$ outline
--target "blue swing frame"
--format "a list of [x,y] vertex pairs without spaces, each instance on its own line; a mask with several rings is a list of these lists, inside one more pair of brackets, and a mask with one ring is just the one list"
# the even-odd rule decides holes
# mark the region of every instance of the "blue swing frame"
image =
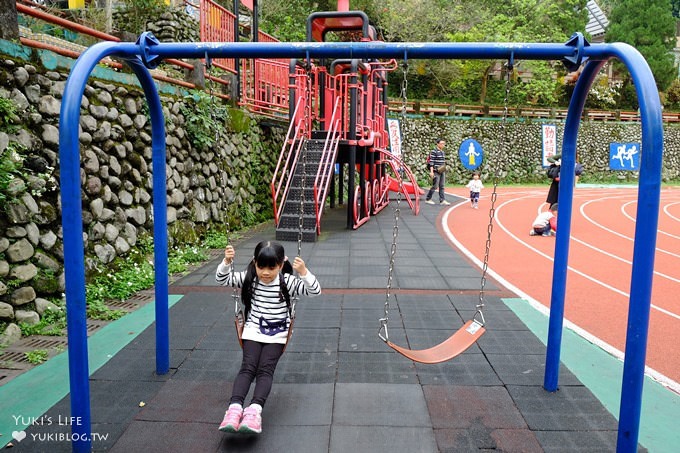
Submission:
[[617,452],[636,452],[638,442],[660,197],[663,148],[663,131],[661,105],[653,75],[645,59],[635,48],[623,43],[590,44],[578,32],[564,44],[541,43],[395,43],[373,42],[313,43],[161,43],[147,31],[135,43],[105,42],[96,44],[85,51],[74,64],[65,86],[61,109],[60,146],[60,170],[66,294],[71,414],[83,422],[73,425],[73,452],[89,452],[91,448],[91,427],[82,214],[81,210],[80,157],[78,130],[81,101],[88,78],[96,65],[105,57],[113,56],[123,60],[135,73],[146,96],[151,120],[152,146],[155,288],[156,340],[156,372],[165,375],[169,370],[167,218],[166,214],[165,127],[160,97],[149,71],[166,58],[254,58],[435,59],[562,60],[571,71],[586,63],[577,83],[568,110],[562,148],[563,177],[559,196],[560,212],[555,251],[544,388],[551,392],[557,390],[564,311],[577,136],[586,96],[595,77],[606,61],[615,57],[625,64],[631,74],[638,96],[642,129],[642,146],[631,283],[617,444]]

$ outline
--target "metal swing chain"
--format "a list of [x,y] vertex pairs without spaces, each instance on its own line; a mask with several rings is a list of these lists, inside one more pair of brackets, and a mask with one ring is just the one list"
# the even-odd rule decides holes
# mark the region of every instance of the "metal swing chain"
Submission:
[[[487,237],[485,245],[485,252],[483,261],[481,282],[479,296],[479,301],[476,307],[476,313],[473,319],[476,319],[479,315],[481,325],[486,324],[482,310],[485,305],[484,296],[485,298],[485,287],[487,279],[488,267],[489,258],[492,244],[492,235],[494,226],[495,210],[495,206],[497,198],[497,189],[500,177],[502,176],[503,165],[498,165],[494,174],[493,189],[491,197],[491,206],[489,212],[489,222],[487,226]],[[505,95],[504,100],[504,106],[502,120],[502,130],[501,137],[503,144],[502,154],[507,151],[507,121],[509,110],[509,99],[511,84],[511,77],[514,67],[514,55],[511,56],[506,65]],[[502,163],[502,156],[497,160],[497,164]]]
[[[298,246],[297,252],[299,257],[301,255],[301,251],[303,238],[304,218],[305,191],[306,187],[306,181],[307,149],[308,143],[307,139],[311,136],[311,130],[306,130],[307,134],[305,146],[301,150],[302,165],[301,192],[299,210]],[[312,87],[312,81],[311,64],[308,60],[307,64],[306,91],[305,95],[309,98],[306,99],[304,111],[304,120],[305,128],[311,127],[311,109],[312,97],[311,93]]]
[[[395,260],[397,249],[397,242],[399,230],[400,208],[401,198],[403,187],[403,173],[400,167],[399,182],[399,189],[397,193],[397,199],[396,206],[394,210],[394,222],[391,247],[390,252],[390,258],[386,291],[386,296],[384,304],[384,316],[379,321],[380,323],[379,336],[385,343],[389,341],[388,325],[389,319],[389,306],[393,277]],[[408,67],[408,63],[405,57],[402,65],[403,77],[401,87],[401,93],[402,105],[401,112],[402,124],[405,124],[408,100],[407,96],[408,82],[407,77]],[[402,159],[403,161],[404,148],[402,143]]]
[[[206,51],[205,56],[205,61],[207,77],[206,84],[210,99],[209,107],[210,113],[210,118],[215,122],[215,104],[213,88],[212,73],[212,62]],[[234,276],[235,272],[235,266],[234,259],[232,259],[230,273],[230,277],[232,289],[232,298],[234,302],[234,312],[235,316],[239,317],[241,303]],[[230,244],[230,227],[228,211],[229,203],[225,192],[225,199],[226,205],[224,209],[223,221],[225,226],[226,245]],[[216,128],[215,133],[215,142],[218,143],[220,135],[219,128]],[[226,175],[226,171],[223,167],[223,171]],[[246,322],[244,318],[242,322]]]
[[[297,250],[297,256],[301,256],[302,249],[304,222],[304,209],[306,197],[305,194],[306,189],[307,161],[307,149],[308,141],[301,150],[302,165],[301,190],[299,208],[298,227]],[[311,108],[312,98],[311,94],[312,86],[312,82],[311,63],[307,60],[306,95],[308,98],[305,103],[304,114],[304,120],[305,128],[311,127]],[[295,310],[298,297],[296,296],[291,300],[290,314],[292,320],[295,316]],[[307,135],[311,136],[311,130],[307,130]]]
[[[214,83],[212,73],[212,64],[211,60],[206,50],[205,57],[205,61],[207,76],[206,87],[208,87],[209,91],[210,102],[209,106],[210,112],[210,117],[216,124],[215,104],[213,88]],[[219,141],[219,128],[215,128],[215,142]]]

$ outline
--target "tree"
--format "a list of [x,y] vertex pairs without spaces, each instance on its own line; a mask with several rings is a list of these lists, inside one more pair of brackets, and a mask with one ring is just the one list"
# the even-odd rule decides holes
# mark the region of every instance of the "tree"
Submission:
[[259,0],[260,24],[260,29],[282,41],[287,42],[305,41],[306,37],[306,19],[312,12],[334,10],[337,5],[331,0],[318,1],[304,0],[289,0],[284,2],[277,0]]
[[680,18],[680,0],[671,0],[671,5],[672,13],[673,17],[678,18]]
[[[587,19],[586,0],[563,0],[555,2],[535,0],[514,0],[507,2],[487,1],[475,2],[475,7],[480,11],[475,15],[476,19],[468,28],[449,35],[449,40],[456,42],[490,41],[505,42],[565,42],[574,31],[584,30]],[[543,105],[556,105],[560,84],[554,73],[565,72],[562,67],[551,62],[533,61],[517,62],[521,71],[532,74],[530,82],[516,81],[512,102]],[[452,81],[453,85],[471,88],[479,84],[479,98],[471,101],[483,103],[498,103],[505,98],[503,82],[492,82],[490,76],[498,62],[486,60],[463,62],[464,65],[479,68],[475,70],[464,70],[460,72],[461,78],[469,79]],[[489,82],[496,86],[489,87]]]
[[[349,9],[365,11],[383,39],[389,42],[565,42],[576,31],[584,31],[587,20],[586,0],[508,0],[501,2],[494,0],[414,0],[406,2],[402,0],[351,0]],[[504,82],[492,79],[500,62],[489,60],[410,60],[409,65],[409,97],[469,102],[498,103],[504,99]],[[335,10],[336,0],[260,0],[261,28],[284,42],[304,40],[305,18],[313,11]],[[543,105],[554,105],[557,90],[561,85],[555,74],[564,71],[561,65],[550,62],[527,61],[518,63],[522,72],[534,74],[531,83],[526,83],[516,92],[521,96],[516,102],[531,102]],[[397,97],[401,79],[401,71],[395,71],[390,77],[389,94]]]
[[[625,42],[635,47],[646,59],[656,80],[657,87],[661,91],[665,91],[676,77],[674,58],[671,52],[675,45],[676,28],[669,0],[620,0],[612,9],[609,28],[606,33],[606,42]],[[622,92],[626,97],[631,95],[629,73],[624,78],[624,85]],[[635,106],[632,99],[620,99],[628,106]]]

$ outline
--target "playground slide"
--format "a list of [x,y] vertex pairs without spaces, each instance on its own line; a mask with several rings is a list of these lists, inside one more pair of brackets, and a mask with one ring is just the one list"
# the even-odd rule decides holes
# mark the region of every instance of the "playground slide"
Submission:
[[[403,185],[406,191],[411,195],[423,195],[426,192],[418,186],[416,186],[417,190],[417,194],[415,192],[413,184],[410,182],[404,182]],[[395,178],[389,177],[389,190],[395,192],[399,192],[399,181]]]

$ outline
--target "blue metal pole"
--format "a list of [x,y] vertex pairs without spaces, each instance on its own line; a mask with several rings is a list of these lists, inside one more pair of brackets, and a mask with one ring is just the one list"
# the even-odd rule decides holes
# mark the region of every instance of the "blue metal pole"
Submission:
[[102,43],[90,49],[81,55],[75,63],[66,83],[61,105],[59,134],[60,140],[60,189],[62,209],[62,221],[64,252],[65,284],[71,411],[74,422],[72,426],[72,447],[74,452],[91,452],[91,423],[89,387],[89,367],[88,363],[84,253],[80,175],[79,126],[81,101],[89,74],[98,62],[107,55],[118,45],[114,43]]
[[551,392],[558,390],[558,385],[566,287],[571,220],[572,216],[575,157],[578,130],[582,113],[587,95],[591,84],[604,62],[600,61],[592,62],[586,64],[578,80],[571,99],[566,120],[562,148],[562,157],[559,187],[558,203],[559,207],[554,259],[547,348],[546,355],[546,368],[544,378],[544,389]]
[[156,341],[156,371],[158,375],[166,374],[169,370],[169,337],[168,266],[167,202],[166,165],[166,150],[164,117],[160,98],[151,74],[137,59],[126,61],[137,76],[145,93],[148,105],[151,122],[152,138],[152,167],[153,177],[152,186],[154,237],[155,295]]
[[661,105],[658,91],[651,71],[643,56],[633,47],[623,44],[616,44],[617,56],[629,69],[635,85],[640,108],[642,131],[638,199],[634,245],[630,295],[619,421],[617,452],[637,452],[638,442],[648,333],[660,198],[663,152],[663,131]]

